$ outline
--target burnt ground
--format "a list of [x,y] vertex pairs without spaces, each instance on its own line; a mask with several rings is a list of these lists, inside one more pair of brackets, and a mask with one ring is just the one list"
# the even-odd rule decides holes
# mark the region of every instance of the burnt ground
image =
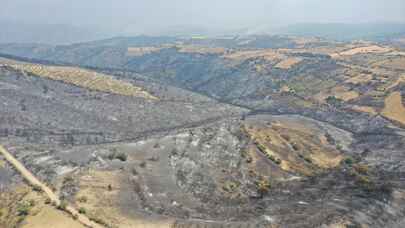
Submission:
[[[63,55],[63,49],[54,48],[55,53],[46,53],[42,56],[32,56],[30,49],[12,53],[51,61],[53,54],[60,56],[59,62],[90,67],[142,87],[161,100],[155,101],[97,92],[13,70],[5,66],[0,66],[0,142],[36,175],[55,189],[61,197],[78,206],[85,206],[89,213],[118,227],[131,220],[172,220],[175,227],[403,227],[405,210],[404,157],[405,134],[402,125],[378,115],[350,110],[353,105],[372,105],[379,112],[384,105],[384,94],[375,88],[386,85],[376,79],[381,76],[374,72],[372,82],[356,86],[344,84],[348,74],[357,74],[325,55],[306,53],[295,54],[304,61],[289,69],[276,69],[262,58],[247,59],[235,65],[214,54],[179,53],[175,47],[136,58],[125,56],[126,46],[115,47],[112,39],[112,44],[83,44],[67,48],[65,54],[75,49],[75,55]],[[364,93],[359,98],[347,102],[317,103],[311,99],[318,93],[338,85],[343,85]],[[0,161],[0,187],[12,189],[13,185],[22,181],[9,165]],[[340,160],[336,164],[323,166],[324,157],[337,153]],[[293,92],[279,92],[283,84],[296,88]],[[404,86],[400,84],[385,92],[402,91]],[[261,64],[266,68],[265,73],[254,70]],[[261,144],[257,141],[258,134],[267,140]],[[385,77],[393,77],[398,73],[389,71]],[[87,58],[85,53],[93,54],[96,49],[102,51]],[[88,196],[87,203],[79,198],[83,195]],[[251,45],[263,45],[259,39]],[[280,47],[292,47],[288,41]],[[102,68],[110,64],[114,69]]]

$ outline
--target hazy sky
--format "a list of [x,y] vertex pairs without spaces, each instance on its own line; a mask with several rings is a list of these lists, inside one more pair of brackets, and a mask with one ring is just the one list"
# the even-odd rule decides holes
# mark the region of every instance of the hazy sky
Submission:
[[318,22],[335,22],[352,23],[375,22],[405,22],[405,0],[142,0],[15,0],[0,0],[0,19],[7,19],[32,23],[65,24],[87,26],[96,26],[111,29],[118,31],[141,32],[155,31],[161,29],[192,25],[213,28],[237,28],[261,26],[278,26],[295,23]]

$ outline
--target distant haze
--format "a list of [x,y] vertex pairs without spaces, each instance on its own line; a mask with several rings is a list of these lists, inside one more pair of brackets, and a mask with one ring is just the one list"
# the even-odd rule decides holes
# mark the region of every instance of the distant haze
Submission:
[[0,15],[0,20],[18,23],[44,25],[54,24],[78,27],[86,30],[90,28],[96,31],[104,31],[110,35],[163,34],[169,35],[174,31],[180,32],[184,30],[194,28],[196,32],[205,30],[216,31],[235,31],[246,29],[254,31],[267,30],[291,24],[302,23],[349,23],[390,22],[405,23],[405,0],[248,0],[123,0],[1,0]]
[[133,0],[2,0],[0,11],[1,19],[7,19],[16,21],[43,24],[62,24],[80,26],[96,26],[101,28],[124,32],[139,33],[155,32],[161,29],[183,25],[188,25],[219,29],[231,28],[235,29],[258,26],[279,26],[296,23],[324,23],[328,22],[347,23],[382,22],[405,22],[405,0],[248,0]]

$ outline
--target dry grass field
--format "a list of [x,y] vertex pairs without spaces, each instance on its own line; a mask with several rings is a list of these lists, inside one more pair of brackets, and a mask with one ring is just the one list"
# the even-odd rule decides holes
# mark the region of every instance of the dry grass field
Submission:
[[93,90],[126,96],[141,97],[147,99],[157,100],[157,98],[151,95],[139,87],[137,87],[127,82],[122,81],[114,79],[108,75],[92,71],[75,67],[53,66],[49,66],[34,64],[11,64],[9,66],[17,70],[19,70],[41,77],[48,78],[48,79],[61,81],[66,83]]
[[185,45],[181,45],[183,46],[178,46],[179,48],[179,52],[184,53],[189,53],[208,54],[216,54],[220,55],[225,53],[226,51],[226,49],[221,47],[207,47],[201,46]]
[[364,84],[372,80],[373,78],[374,77],[370,74],[361,74],[356,76],[355,76],[345,81],[345,83],[350,83],[356,85]]
[[357,98],[361,95],[358,92],[350,90],[350,89],[344,86],[337,86],[335,87],[334,87],[328,91],[322,91],[314,96],[314,99],[319,102],[321,103],[325,103],[327,98],[331,96],[337,97],[336,98],[346,102]]
[[398,122],[401,124],[405,125],[405,108],[403,104],[402,99],[401,93],[398,91],[390,94],[385,100],[385,106],[381,114],[387,118],[394,121]]
[[60,210],[48,203],[46,203],[46,197],[44,194],[34,191],[29,187],[25,185],[14,187],[13,191],[5,191],[0,193],[0,227],[3,228],[17,227],[26,228],[42,228],[46,227],[57,228],[85,228],[82,224],[77,221],[69,214]]
[[331,57],[335,58],[341,56],[350,56],[359,54],[376,53],[374,54],[381,53],[386,53],[392,51],[392,49],[391,48],[383,47],[376,45],[371,45],[369,46],[357,47],[347,50],[337,53],[331,55]]
[[400,70],[404,71],[405,69],[405,56],[398,56],[400,57],[389,58],[387,59],[373,64],[373,66],[389,68],[390,69],[396,70]]
[[263,50],[246,50],[233,52],[228,54],[224,55],[224,58],[227,59],[233,60],[242,61],[253,58],[257,58],[261,57],[265,59],[270,61],[284,59],[285,55],[275,50],[271,49],[267,49]]
[[373,116],[377,115],[378,113],[375,109],[375,108],[368,106],[362,106],[354,105],[350,107],[352,108],[351,109],[355,111],[360,112],[368,113]]
[[65,228],[86,228],[82,224],[76,221],[70,216],[68,214],[56,209],[57,208],[47,205],[40,205],[38,209],[39,211],[34,215],[28,216],[21,227],[22,228],[42,228],[46,227]]
[[274,66],[277,68],[284,69],[289,69],[293,66],[301,62],[303,60],[300,58],[288,58],[283,60]]
[[89,170],[81,175],[79,191],[76,195],[76,200],[77,208],[83,208],[86,210],[86,214],[91,218],[95,218],[112,227],[129,228],[169,228],[171,223],[168,221],[158,221],[146,220],[140,216],[136,216],[136,215],[129,217],[120,210],[120,192],[125,190],[130,192],[132,187],[122,181],[129,177],[126,177],[122,171],[111,171]]
[[269,159],[278,164],[281,169],[287,172],[292,172],[301,175],[312,175],[315,173],[324,169],[332,168],[338,166],[343,158],[337,150],[329,144],[323,135],[319,135],[311,129],[303,125],[294,123],[274,122],[267,126],[259,126],[248,124],[244,125],[244,130],[254,142],[262,153],[264,153]]

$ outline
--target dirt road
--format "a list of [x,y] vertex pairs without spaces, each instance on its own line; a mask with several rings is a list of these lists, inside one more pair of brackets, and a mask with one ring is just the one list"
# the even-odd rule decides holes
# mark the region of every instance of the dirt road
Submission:
[[[11,154],[2,146],[0,144],[0,154],[2,154],[9,163],[21,174],[31,185],[40,187],[45,194],[53,201],[58,205],[61,203],[57,195],[47,186],[35,177],[30,171],[26,169],[24,165],[21,163]],[[77,210],[73,207],[68,205],[65,210],[72,215],[76,215],[78,216],[77,220],[84,225],[88,227],[98,228],[102,228],[103,227],[96,223],[92,221],[86,216],[82,214],[79,214]]]

